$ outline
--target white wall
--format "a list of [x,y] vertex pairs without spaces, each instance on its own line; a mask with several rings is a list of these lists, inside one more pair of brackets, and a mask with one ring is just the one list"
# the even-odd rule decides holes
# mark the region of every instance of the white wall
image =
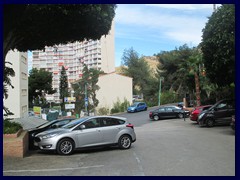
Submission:
[[14,113],[14,115],[8,117],[13,118],[19,118],[28,116],[28,64],[27,53],[22,53],[15,51],[11,51],[7,54],[6,58],[6,62],[10,62],[13,64],[11,65],[7,64],[7,66],[12,67],[15,72],[15,77],[11,77],[11,82],[14,87],[13,90],[9,85],[8,88],[8,98],[4,100],[4,104],[10,111]]
[[131,104],[132,100],[132,78],[116,74],[117,73],[113,73],[109,74],[103,75],[99,77],[98,85],[100,86],[100,90],[96,92],[97,99],[99,100],[99,104],[97,108],[98,109],[104,107],[109,109],[110,111],[112,107],[113,109],[113,104],[120,100],[120,102],[123,102],[125,97]]

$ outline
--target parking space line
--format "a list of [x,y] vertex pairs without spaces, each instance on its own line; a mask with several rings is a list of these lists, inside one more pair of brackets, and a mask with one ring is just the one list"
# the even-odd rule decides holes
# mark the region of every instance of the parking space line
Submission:
[[40,172],[55,171],[62,171],[75,170],[82,169],[95,168],[99,168],[105,166],[103,165],[97,165],[93,166],[88,166],[82,167],[72,168],[68,168],[52,169],[43,169],[27,170],[7,170],[2,172],[5,173],[11,173],[9,172],[13,173],[26,172]]
[[137,156],[135,152],[133,152],[133,154],[137,162],[138,167],[140,171],[140,175],[139,173],[140,176],[145,176],[142,165],[141,166],[141,161],[140,160]]

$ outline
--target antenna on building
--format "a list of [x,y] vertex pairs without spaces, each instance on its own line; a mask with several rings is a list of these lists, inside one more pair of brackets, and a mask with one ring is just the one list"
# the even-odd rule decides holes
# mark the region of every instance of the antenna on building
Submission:
[[217,11],[216,10],[216,4],[213,4],[213,12]]

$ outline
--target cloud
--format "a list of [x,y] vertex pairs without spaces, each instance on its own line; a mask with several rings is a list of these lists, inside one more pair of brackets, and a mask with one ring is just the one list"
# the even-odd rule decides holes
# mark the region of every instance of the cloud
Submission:
[[163,8],[172,9],[185,10],[189,10],[204,9],[213,9],[213,4],[146,4],[146,6],[149,6]]
[[[186,4],[154,4],[140,5],[134,4],[122,5],[122,4],[117,7],[115,22],[122,32],[116,32],[116,37],[121,38],[144,39],[154,34],[156,37],[163,38],[168,38],[171,40],[180,42],[184,43],[191,42],[196,46],[201,40],[202,31],[207,21],[207,14],[211,16],[213,5],[209,4],[205,5],[203,4],[199,5],[195,4],[194,5]],[[182,10],[188,10],[186,12]]]

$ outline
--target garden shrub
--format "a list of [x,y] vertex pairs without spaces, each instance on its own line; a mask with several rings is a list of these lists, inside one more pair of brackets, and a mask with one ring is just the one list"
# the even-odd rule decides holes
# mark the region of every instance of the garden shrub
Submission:
[[3,123],[3,128],[4,132],[2,133],[7,134],[14,134],[14,133],[18,132],[18,130],[22,129],[22,125],[16,122],[12,122],[9,120],[4,120]]

